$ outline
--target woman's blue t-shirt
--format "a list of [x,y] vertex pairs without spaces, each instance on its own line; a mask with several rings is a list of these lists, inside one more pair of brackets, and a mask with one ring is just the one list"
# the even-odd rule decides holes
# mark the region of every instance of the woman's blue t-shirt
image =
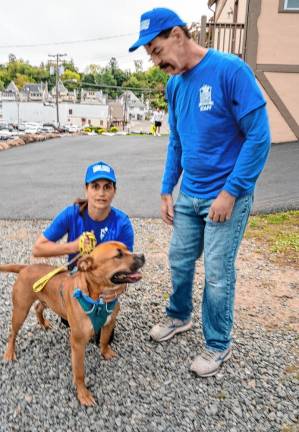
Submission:
[[[108,217],[102,221],[94,221],[89,215],[87,209],[86,209],[81,217],[78,204],[74,204],[67,207],[61,211],[44,231],[43,234],[49,241],[55,242],[67,235],[67,240],[68,242],[76,240],[83,232],[88,231],[94,233],[98,244],[108,241],[114,240],[122,242],[132,251],[134,244],[134,233],[132,224],[128,216],[119,209],[112,207]],[[76,255],[74,254],[69,255],[69,261]]]

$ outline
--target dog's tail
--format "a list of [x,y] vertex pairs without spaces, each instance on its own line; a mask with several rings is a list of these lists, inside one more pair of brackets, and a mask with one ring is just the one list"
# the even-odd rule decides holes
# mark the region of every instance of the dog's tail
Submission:
[[23,269],[27,267],[27,265],[19,264],[2,264],[4,265],[0,265],[0,272],[7,272],[18,273]]

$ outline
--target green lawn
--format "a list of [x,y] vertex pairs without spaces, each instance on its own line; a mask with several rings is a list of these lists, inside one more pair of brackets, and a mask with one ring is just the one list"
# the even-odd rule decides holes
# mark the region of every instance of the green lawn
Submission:
[[245,234],[245,238],[250,239],[254,239],[257,243],[258,247],[258,251],[265,252],[269,255],[271,259],[287,264],[299,266],[299,211],[297,210],[265,215],[250,216],[248,226]]

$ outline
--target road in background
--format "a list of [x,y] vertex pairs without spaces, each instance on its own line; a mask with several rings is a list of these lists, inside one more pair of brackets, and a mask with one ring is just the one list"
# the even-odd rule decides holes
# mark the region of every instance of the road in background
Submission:
[[[132,217],[160,217],[160,201],[159,197],[161,176],[162,176],[168,137],[134,136],[75,136],[51,140],[27,145],[0,152],[0,219],[50,219],[60,210],[78,197],[84,197],[84,178],[86,167],[92,162],[103,160],[115,168],[117,175],[117,195],[113,205],[122,209]],[[254,212],[268,212],[278,210],[299,208],[299,142],[290,144],[274,145],[266,168],[259,180],[255,197]]]

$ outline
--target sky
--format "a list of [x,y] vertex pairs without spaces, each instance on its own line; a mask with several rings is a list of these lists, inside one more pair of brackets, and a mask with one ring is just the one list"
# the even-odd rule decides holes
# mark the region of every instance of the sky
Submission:
[[42,62],[46,63],[51,55],[58,53],[67,54],[65,59],[74,61],[80,72],[84,72],[89,64],[95,64],[105,67],[111,57],[116,57],[119,66],[125,70],[134,70],[134,60],[142,60],[144,71],[150,66],[143,46],[133,53],[128,53],[128,48],[138,39],[140,15],[144,12],[156,7],[166,7],[174,10],[188,24],[200,20],[202,15],[211,16],[212,12],[207,7],[208,0],[166,0],[162,1],[150,0],[45,0],[24,0],[6,1],[2,0],[0,4],[0,64],[8,63],[8,55],[11,53],[33,65],[39,66]]

